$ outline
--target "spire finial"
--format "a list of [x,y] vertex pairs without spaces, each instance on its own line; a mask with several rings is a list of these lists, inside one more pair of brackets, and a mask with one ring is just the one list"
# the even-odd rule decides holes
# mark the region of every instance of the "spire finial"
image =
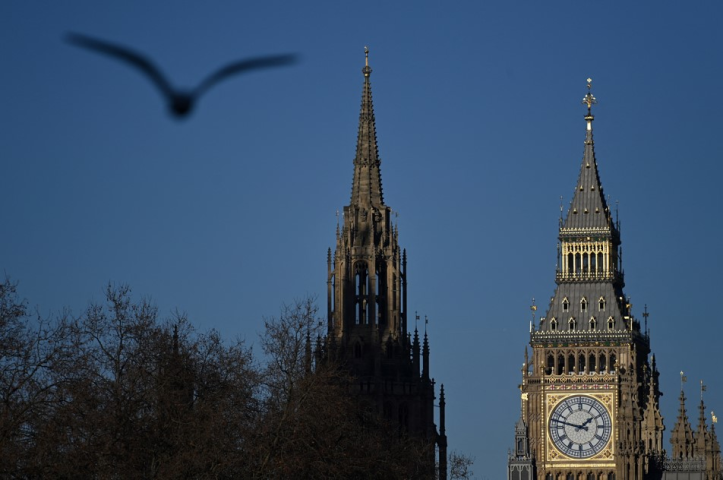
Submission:
[[588,116],[592,116],[591,109],[593,104],[597,104],[597,101],[591,91],[592,79],[588,77],[587,82],[588,93],[583,97],[582,103],[587,105],[588,109]]
[[588,111],[585,119],[587,122],[587,130],[590,131],[592,130],[592,122],[594,118],[591,112],[592,105],[597,104],[597,101],[591,91],[592,79],[588,77],[587,82],[588,93],[583,97],[582,103],[587,105]]
[[365,66],[362,71],[364,75],[367,79],[370,75],[372,70],[369,66],[369,50],[367,46],[364,47],[365,55]]
[[705,384],[704,385],[703,380],[700,380],[700,388],[701,404],[703,401],[703,394],[706,390],[707,388]]
[[649,314],[647,307],[647,304],[645,304],[644,309],[643,315],[645,324],[645,332],[647,335],[647,325]]

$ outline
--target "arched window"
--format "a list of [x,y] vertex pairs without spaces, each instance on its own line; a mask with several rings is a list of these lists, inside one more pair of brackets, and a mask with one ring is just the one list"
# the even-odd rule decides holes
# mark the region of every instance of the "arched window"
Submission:
[[575,317],[570,317],[569,321],[568,322],[568,328],[570,331],[574,331],[576,327],[576,322],[574,318]]
[[599,310],[602,311],[605,309],[605,301],[604,297],[601,296],[599,299]]
[[616,358],[615,354],[611,354],[610,357],[610,363],[609,367],[611,372],[614,372],[617,368],[616,362]]
[[388,290],[387,287],[387,263],[383,260],[378,260],[376,266],[376,290],[375,292],[377,308],[376,309],[377,315],[376,324],[383,328],[388,322],[387,313],[387,305],[386,303]]
[[585,372],[586,361],[586,357],[584,354],[580,354],[578,360],[578,372],[581,373]]
[[554,369],[554,357],[551,353],[547,358],[547,368],[548,372],[552,373]]
[[359,324],[370,323],[367,315],[369,287],[368,269],[366,262],[357,262],[355,266],[355,284],[356,298],[355,300],[357,304],[356,313],[356,323]]
[[615,327],[615,321],[613,317],[612,316],[608,318],[608,330],[613,330]]
[[568,273],[573,273],[574,259],[573,254],[571,253],[569,253],[567,258],[569,259],[567,261]]
[[581,272],[581,257],[580,253],[576,253],[575,256],[575,272],[578,276]]
[[557,328],[557,322],[554,316],[550,322],[550,329],[551,331],[555,331]]
[[573,373],[575,370],[575,356],[571,353],[568,357],[567,373]]
[[564,360],[564,356],[561,354],[558,355],[557,371],[557,375],[562,375],[564,371],[565,362]]
[[562,302],[562,308],[563,312],[567,312],[569,309],[569,302],[567,298],[565,297]]
[[587,303],[588,303],[585,297],[583,297],[580,302],[581,310],[583,312],[585,312],[587,309]]
[[592,373],[596,371],[596,359],[595,355],[591,353],[589,356],[588,367],[588,371]]
[[599,371],[602,373],[604,373],[607,369],[606,355],[601,353],[600,358]]
[[590,330],[596,330],[596,321],[595,317],[591,317],[589,321]]

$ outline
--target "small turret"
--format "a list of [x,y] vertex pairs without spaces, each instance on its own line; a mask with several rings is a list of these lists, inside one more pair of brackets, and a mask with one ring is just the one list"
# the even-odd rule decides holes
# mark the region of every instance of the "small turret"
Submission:
[[412,354],[414,373],[415,378],[418,378],[420,374],[420,345],[418,331],[416,327],[415,327],[413,344],[412,349]]
[[446,480],[447,476],[447,442],[445,420],[445,412],[446,404],[444,390],[444,385],[442,384],[440,388],[439,417],[440,426],[439,433],[437,440],[437,444],[439,449],[439,474],[438,476],[439,480]]
[[700,384],[701,390],[701,396],[699,408],[699,420],[697,429],[694,435],[695,439],[695,445],[694,452],[697,457],[705,457],[708,449],[709,438],[709,434],[706,423],[705,405],[703,398],[703,393],[706,389],[706,387],[701,380]]
[[427,333],[426,330],[424,334],[423,348],[422,352],[423,356],[423,360],[422,379],[428,382],[430,378],[429,373],[429,355],[430,353]]
[[685,403],[686,398],[683,389],[683,385],[686,380],[685,375],[681,371],[681,390],[679,398],[679,408],[676,423],[671,432],[671,437],[670,442],[672,447],[674,459],[693,459],[694,434],[688,419]]

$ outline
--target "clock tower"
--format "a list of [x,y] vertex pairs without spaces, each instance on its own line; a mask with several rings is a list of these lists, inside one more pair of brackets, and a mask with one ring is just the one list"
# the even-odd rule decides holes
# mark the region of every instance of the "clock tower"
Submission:
[[625,285],[621,259],[619,222],[614,220],[603,192],[594,151],[592,106],[596,103],[588,78],[588,91],[583,100],[587,108],[583,159],[573,198],[565,219],[560,221],[556,286],[544,316],[530,324],[531,359],[526,351],[521,383],[522,411],[516,430],[516,442],[525,445],[525,457],[510,454],[508,473],[509,480],[639,480],[660,478],[663,450],[662,442],[663,420],[658,408],[658,373],[651,352],[646,310],[644,327],[633,314],[630,298],[622,291]]

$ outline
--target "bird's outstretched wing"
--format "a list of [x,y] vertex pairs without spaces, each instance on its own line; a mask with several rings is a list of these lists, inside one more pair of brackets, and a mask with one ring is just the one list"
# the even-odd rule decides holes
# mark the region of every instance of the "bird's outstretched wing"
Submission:
[[279,66],[289,65],[297,61],[297,55],[293,54],[285,54],[281,55],[274,55],[270,56],[256,57],[231,63],[221,68],[206,78],[193,92],[194,97],[197,97],[207,90],[212,86],[222,80],[230,76],[250,70]]
[[175,94],[171,85],[156,66],[145,56],[126,47],[120,46],[84,35],[76,33],[69,33],[66,38],[68,42],[92,50],[115,57],[139,69],[151,78],[155,85],[161,90],[163,94],[170,98]]

